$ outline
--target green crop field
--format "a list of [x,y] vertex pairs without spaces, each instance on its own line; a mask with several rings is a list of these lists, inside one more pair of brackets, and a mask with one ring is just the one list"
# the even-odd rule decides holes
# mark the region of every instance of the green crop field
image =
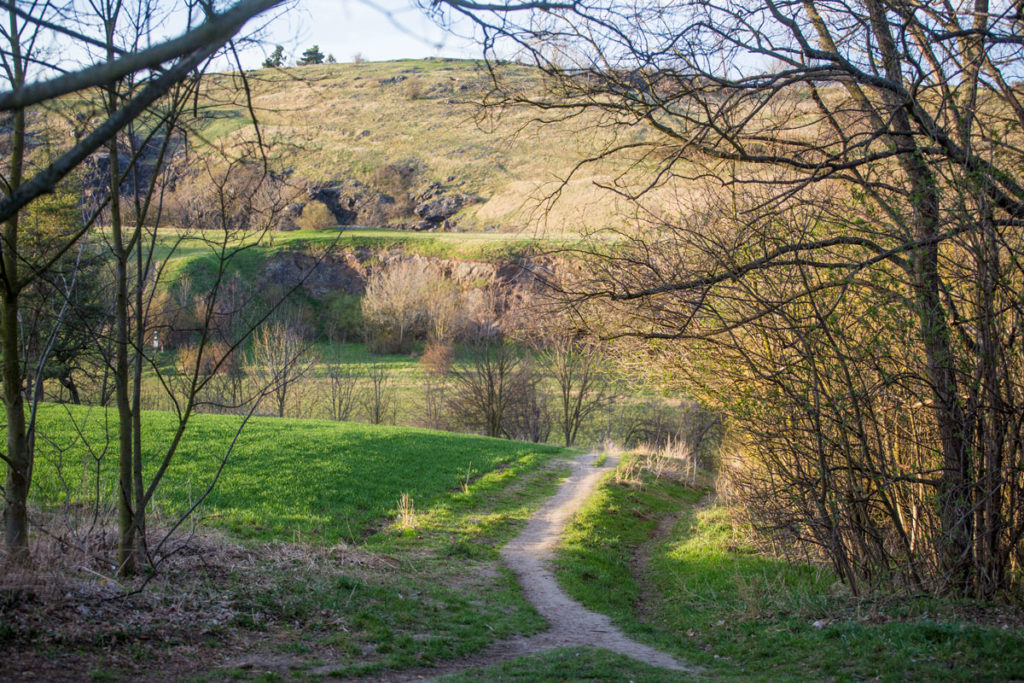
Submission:
[[[201,508],[204,518],[242,538],[304,540],[327,544],[360,540],[393,517],[403,492],[410,495],[417,509],[427,510],[466,480],[468,470],[474,478],[532,457],[556,454],[559,448],[410,428],[373,426],[323,421],[253,418],[241,433],[219,481]],[[114,500],[116,473],[116,412],[98,408],[45,405],[39,411],[40,442],[34,475],[33,497],[41,505],[85,504],[97,486],[106,504]],[[236,416],[195,415],[154,504],[162,516],[172,518],[193,503],[211,481],[243,418]],[[170,440],[176,423],[171,413],[145,412],[142,420],[149,473]]]

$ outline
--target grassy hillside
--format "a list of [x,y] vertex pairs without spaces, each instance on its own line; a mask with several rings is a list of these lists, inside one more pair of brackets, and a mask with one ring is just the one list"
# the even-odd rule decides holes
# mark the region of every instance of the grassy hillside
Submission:
[[[318,183],[347,180],[372,183],[375,171],[390,163],[410,164],[418,169],[417,186],[436,183],[448,190],[473,194],[484,201],[462,210],[460,227],[573,231],[584,226],[599,227],[614,221],[619,205],[608,193],[596,189],[594,182],[611,180],[614,171],[589,171],[563,188],[561,199],[549,216],[538,211],[539,201],[553,191],[579,160],[592,152],[595,133],[588,119],[539,128],[529,125],[534,113],[524,111],[482,112],[478,105],[489,89],[489,77],[482,64],[468,60],[430,59],[372,63],[324,65],[249,71],[256,115],[276,168],[293,172],[293,178]],[[209,110],[202,136],[214,144],[252,139],[249,114],[236,91],[237,83],[226,76],[209,80],[214,100],[232,102]],[[507,74],[527,87],[540,85],[537,74],[523,67],[507,66]]]
[[[366,249],[375,251],[391,249],[432,258],[471,260],[502,263],[544,250],[551,250],[567,243],[568,237],[551,235],[541,238],[503,233],[427,233],[388,229],[346,228],[342,230],[300,230],[264,235],[259,243],[255,237],[242,237],[230,245],[239,250],[227,266],[227,275],[236,274],[247,279],[254,278],[262,264],[274,256],[300,252],[315,253],[319,249],[331,248],[336,251]],[[170,259],[165,277],[168,281],[186,273],[197,287],[207,288],[220,260],[219,245],[206,243],[200,235],[164,228],[156,244],[156,259]]]
[[[8,675],[48,679],[145,680],[276,680],[329,675],[349,677],[436,663],[476,652],[500,639],[543,631],[545,623],[522,596],[511,573],[499,566],[498,549],[554,490],[569,468],[556,459],[561,449],[422,430],[281,419],[255,419],[243,433],[217,487],[202,511],[207,523],[197,534],[179,533],[156,574],[146,578],[144,591],[132,591],[142,582],[116,582],[108,559],[113,551],[111,523],[116,456],[105,436],[117,417],[95,409],[43,405],[40,415],[41,438],[34,481],[35,509],[59,508],[50,533],[35,538],[39,572],[26,578],[9,572],[0,588],[0,654],[19,652]],[[158,500],[157,528],[204,489],[240,418],[197,415]],[[147,452],[154,456],[172,428],[168,413],[143,414]],[[411,495],[415,507],[402,526],[396,524],[396,505],[403,493]],[[100,525],[96,527],[89,498],[99,472]],[[69,502],[70,518],[59,514]],[[224,528],[232,538],[206,527]]]
[[[203,517],[243,538],[305,539],[330,545],[340,540],[359,541],[395,515],[400,497],[407,492],[418,510],[427,510],[466,481],[515,464],[545,459],[559,449],[515,442],[409,428],[372,426],[334,422],[254,418],[240,435],[219,482],[202,507]],[[39,414],[39,432],[47,437],[39,447],[33,485],[35,502],[49,506],[61,504],[86,505],[98,487],[104,506],[114,502],[118,462],[109,440],[116,440],[116,411],[74,406],[43,405]],[[236,416],[196,415],[156,500],[156,509],[172,519],[196,499],[212,479],[242,420]],[[150,474],[172,435],[175,423],[170,413],[145,412],[142,420]]]

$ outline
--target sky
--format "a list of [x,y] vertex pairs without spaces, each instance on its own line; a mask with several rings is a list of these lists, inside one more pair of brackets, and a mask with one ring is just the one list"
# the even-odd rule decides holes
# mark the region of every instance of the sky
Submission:
[[[465,37],[442,29],[410,0],[293,0],[284,7],[259,16],[244,27],[237,37],[255,37],[257,42],[241,41],[239,57],[244,68],[258,68],[277,43],[283,46],[288,66],[293,64],[307,47],[317,44],[324,55],[333,55],[338,62],[352,62],[357,54],[365,61],[377,61],[434,56],[438,57],[479,58],[482,54],[481,47]],[[63,69],[75,70],[103,59],[102,50],[51,31],[43,31],[35,44],[34,60],[26,77],[30,82],[50,79]],[[153,24],[152,43],[179,36],[184,29],[185,16],[175,0],[156,4],[160,10]],[[86,0],[76,0],[74,6],[81,12],[72,14],[75,23],[50,10],[44,17],[61,25],[66,23],[87,34],[102,40],[102,28]],[[214,70],[229,70],[236,67],[233,59],[222,56],[211,65]],[[4,70],[0,68],[0,91],[9,86]],[[472,34],[472,26],[464,26],[461,34]]]
[[[266,52],[272,50],[275,44],[283,45],[290,64],[308,47],[316,43],[324,55],[331,54],[340,62],[352,61],[357,54],[367,61],[375,61],[433,56],[473,58],[481,56],[481,48],[470,41],[441,29],[408,0],[297,0],[295,6],[268,22],[265,29]],[[262,61],[262,57],[254,54],[247,57],[254,62]],[[255,63],[246,66],[259,66]]]

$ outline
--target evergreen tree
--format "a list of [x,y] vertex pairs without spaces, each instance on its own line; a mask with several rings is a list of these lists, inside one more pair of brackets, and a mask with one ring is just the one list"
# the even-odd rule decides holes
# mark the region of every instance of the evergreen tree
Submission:
[[319,49],[318,45],[314,45],[305,50],[297,63],[300,66],[305,65],[320,64],[324,63],[325,56]]
[[284,49],[282,45],[276,45],[273,51],[263,62],[263,68],[281,68],[284,64]]

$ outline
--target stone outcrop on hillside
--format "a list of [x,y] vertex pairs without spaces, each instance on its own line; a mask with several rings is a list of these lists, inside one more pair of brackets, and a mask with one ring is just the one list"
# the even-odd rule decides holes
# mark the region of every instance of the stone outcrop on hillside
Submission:
[[[454,190],[438,183],[432,183],[423,190],[405,196],[397,197],[359,181],[339,181],[327,184],[310,186],[306,192],[307,198],[324,203],[340,226],[385,226],[417,231],[436,230],[453,230],[456,226],[454,216],[465,207],[482,201],[479,197]],[[295,216],[283,220],[282,229],[295,229],[297,216],[301,214],[302,206],[300,202]]]
[[414,209],[416,215],[433,226],[440,226],[448,221],[464,207],[480,201],[477,197],[463,193],[443,194],[438,193],[420,202]]

